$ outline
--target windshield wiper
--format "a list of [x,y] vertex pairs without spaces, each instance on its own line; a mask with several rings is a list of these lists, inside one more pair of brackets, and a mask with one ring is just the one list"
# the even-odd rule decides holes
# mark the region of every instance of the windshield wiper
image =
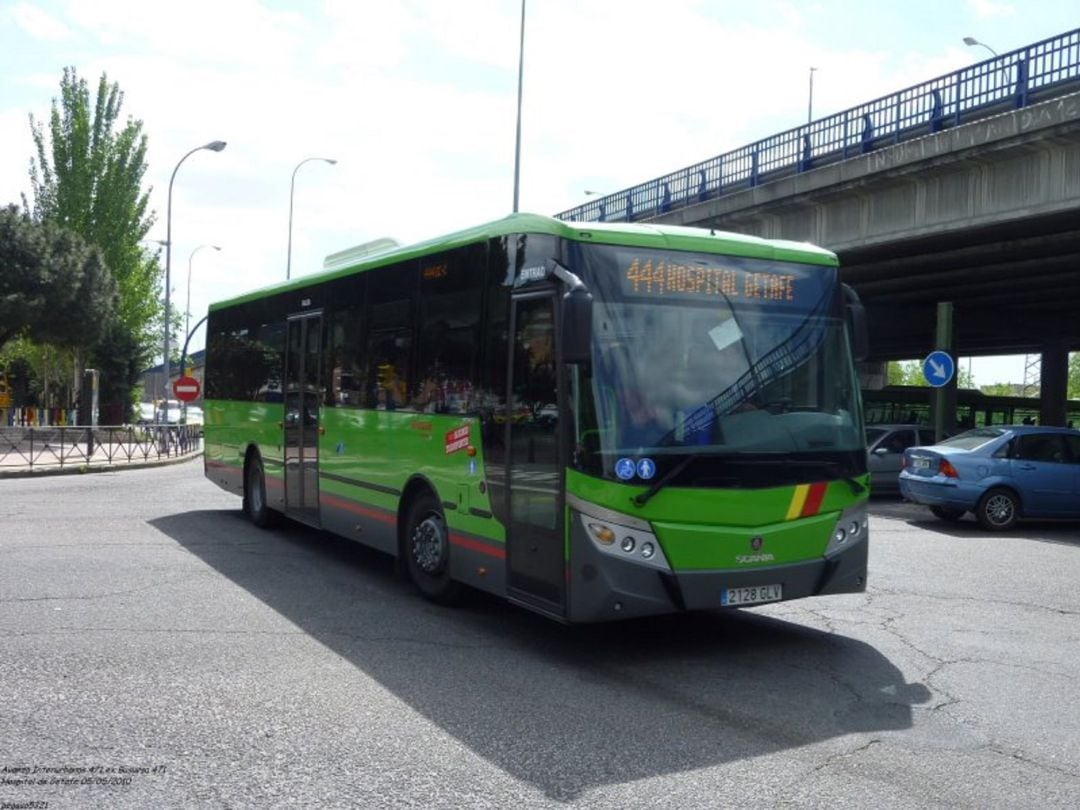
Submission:
[[[692,463],[706,455],[701,453],[694,453],[687,456],[675,466],[662,476],[645,492],[638,495],[631,499],[636,506],[642,506],[680,474]],[[742,453],[738,451],[733,453],[721,454],[716,457],[725,458],[739,457],[739,463],[758,465],[782,465],[788,463],[786,460],[774,458],[742,458]]]
[[[645,492],[638,495],[631,499],[636,506],[642,506],[680,474],[692,463],[706,455],[701,453],[694,453],[687,456],[675,466],[662,476]],[[757,465],[783,465],[789,463],[786,459],[776,458],[743,458],[741,450],[733,453],[720,454],[716,457],[725,458],[738,457],[739,463]]]
[[[819,465],[838,475],[839,479],[848,484],[853,494],[858,495],[865,491],[866,487],[850,475],[849,469],[846,465],[833,461],[796,461],[785,453],[782,457],[760,458],[746,458],[743,451],[717,455],[721,458],[737,459],[738,463],[756,466],[785,466],[793,463]],[[678,476],[693,462],[703,457],[702,453],[695,453],[687,456],[654,482],[649,489],[630,499],[638,507],[643,506],[662,489]]]
[[631,499],[634,504],[639,507],[643,506],[657,493],[672,480],[685,470],[690,464],[701,457],[701,454],[690,454],[655,481],[647,491],[638,495]]

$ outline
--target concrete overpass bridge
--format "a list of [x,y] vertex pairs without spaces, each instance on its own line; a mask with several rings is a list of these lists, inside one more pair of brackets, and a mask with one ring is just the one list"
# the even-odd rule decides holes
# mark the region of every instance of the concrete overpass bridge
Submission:
[[[767,237],[809,241],[836,251],[840,258],[843,279],[856,288],[867,307],[871,330],[871,359],[880,361],[923,356],[936,346],[961,355],[1041,354],[1042,424],[1064,424],[1068,351],[1080,349],[1080,28],[1010,52],[618,192],[556,215],[574,221],[653,221],[722,229]],[[936,338],[938,303],[952,302],[953,317],[941,340]]]

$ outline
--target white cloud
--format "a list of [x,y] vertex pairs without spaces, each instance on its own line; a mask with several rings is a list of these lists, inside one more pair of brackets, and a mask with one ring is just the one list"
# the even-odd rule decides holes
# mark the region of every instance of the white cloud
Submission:
[[997,2],[997,0],[967,0],[967,6],[970,8],[977,18],[983,19],[992,18],[1005,18],[1015,16],[1015,8],[1012,4],[1003,2]]
[[27,34],[37,39],[55,42],[61,42],[73,39],[74,35],[71,29],[53,15],[37,6],[30,3],[17,3],[10,8],[8,12],[14,24]]

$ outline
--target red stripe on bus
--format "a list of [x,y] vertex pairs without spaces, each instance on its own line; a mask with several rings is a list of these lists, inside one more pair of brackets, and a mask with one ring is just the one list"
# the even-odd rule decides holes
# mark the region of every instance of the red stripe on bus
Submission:
[[320,497],[321,503],[380,521],[394,526],[397,522],[395,514],[373,508],[366,507],[358,503],[321,492]]
[[821,504],[828,486],[827,482],[811,483],[809,492],[801,514],[802,517],[808,517],[816,515],[820,509]]
[[451,544],[473,551],[489,555],[499,559],[505,559],[507,554],[504,546],[493,546],[481,541],[455,533],[451,532],[450,537]]

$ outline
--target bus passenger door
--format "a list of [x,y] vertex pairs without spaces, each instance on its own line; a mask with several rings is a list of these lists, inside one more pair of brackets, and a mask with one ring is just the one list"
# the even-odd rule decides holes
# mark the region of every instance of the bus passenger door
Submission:
[[555,326],[555,298],[551,292],[514,297],[511,316],[511,370],[507,400],[509,522],[507,548],[508,595],[551,613],[563,615],[565,600],[565,548],[563,520],[562,471],[558,438],[559,411],[556,381]]
[[289,515],[307,523],[319,524],[318,455],[319,431],[319,412],[322,396],[319,378],[321,351],[321,312],[290,317],[287,322],[287,344],[284,386],[284,427],[286,511]]

